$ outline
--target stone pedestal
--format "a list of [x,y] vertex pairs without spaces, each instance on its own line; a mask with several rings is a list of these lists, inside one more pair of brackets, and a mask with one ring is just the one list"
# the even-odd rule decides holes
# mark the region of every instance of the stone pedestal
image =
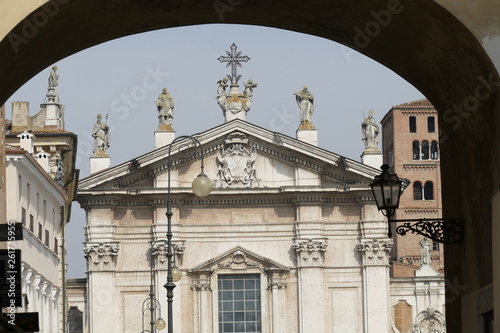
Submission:
[[110,161],[110,157],[108,156],[91,156],[89,160],[90,160],[90,174],[93,174],[102,170],[109,168],[111,163]]
[[416,277],[431,276],[439,276],[438,272],[437,272],[428,264],[423,264],[419,269],[415,271],[415,275]]
[[318,133],[317,129],[298,129],[296,132],[296,138],[301,141],[303,141],[312,145],[317,146],[318,144]]
[[155,149],[156,149],[169,145],[175,138],[175,131],[155,131],[154,135],[155,137]]
[[367,149],[362,153],[361,158],[361,163],[368,165],[377,169],[379,169],[382,164],[383,164],[383,156],[381,151],[377,149]]

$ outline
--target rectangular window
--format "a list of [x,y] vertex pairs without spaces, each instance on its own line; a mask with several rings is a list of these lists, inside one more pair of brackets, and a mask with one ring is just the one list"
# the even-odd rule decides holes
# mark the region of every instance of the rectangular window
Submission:
[[54,238],[54,253],[57,254],[58,254],[58,239],[56,238]]
[[219,275],[218,280],[218,313],[219,333],[250,332],[258,333],[262,332],[261,327],[261,309],[260,286],[260,275],[254,274],[240,274],[238,275]]
[[488,333],[492,333],[495,331],[493,330],[494,324],[494,314],[493,310],[482,314],[483,320],[483,332]]
[[430,133],[434,133],[435,131],[435,117],[431,116],[427,118],[428,124],[428,132]]
[[30,216],[30,224],[29,229],[33,234],[34,232],[34,217],[31,213]]
[[39,223],[38,226],[39,226],[38,229],[38,237],[40,241],[43,241],[43,227],[41,223]]
[[409,127],[410,133],[416,133],[417,129],[416,118],[415,116],[410,116],[409,119]]
[[23,206],[22,208],[21,215],[21,219],[22,225],[26,227],[26,210]]
[[438,242],[434,240],[433,239],[432,246],[432,250],[437,251],[439,251],[440,247],[439,249],[439,242]]
[[48,247],[50,247],[50,234],[48,230],[45,230],[45,240],[44,244]]

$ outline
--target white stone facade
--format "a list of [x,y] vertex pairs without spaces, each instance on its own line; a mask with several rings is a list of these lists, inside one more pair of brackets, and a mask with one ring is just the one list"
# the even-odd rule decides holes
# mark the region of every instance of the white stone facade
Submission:
[[[173,165],[171,169],[172,225],[175,263],[182,270],[183,278],[175,284],[173,305],[174,331],[181,333],[208,333],[236,331],[244,326],[251,331],[270,333],[351,332],[382,333],[393,332],[392,308],[393,302],[389,272],[392,240],[387,238],[387,221],[376,208],[369,185],[378,170],[292,138],[274,133],[240,120],[235,120],[196,135],[203,147],[205,172],[216,186],[210,195],[204,198],[195,197],[190,188],[191,181],[200,173],[200,158],[181,157],[177,149],[183,142],[174,144],[171,151]],[[77,199],[87,214],[85,254],[87,259],[87,304],[86,325],[88,333],[113,332],[134,333],[143,331],[141,306],[149,294],[150,268],[153,273],[154,292],[162,307],[162,316],[166,321],[166,259],[164,250],[151,249],[152,242],[164,240],[167,230],[166,208],[168,177],[166,158],[168,147],[161,147],[138,158],[81,180]],[[239,306],[239,282],[251,285],[251,290],[245,289],[246,310],[228,310]]]
[[45,333],[63,332],[63,284],[61,248],[62,243],[61,212],[68,199],[65,193],[51,178],[32,156],[25,151],[13,147],[7,149],[6,154],[7,221],[23,223],[23,240],[14,241],[16,249],[21,250],[22,262],[22,280],[23,308],[17,308],[17,312],[39,312],[40,332]]

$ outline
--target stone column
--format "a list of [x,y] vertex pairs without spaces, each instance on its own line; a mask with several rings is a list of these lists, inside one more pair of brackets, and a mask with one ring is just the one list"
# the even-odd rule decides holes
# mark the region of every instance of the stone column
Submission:
[[389,318],[391,318],[390,305],[389,255],[393,245],[392,239],[384,238],[380,239],[361,239],[358,244],[358,250],[360,253],[362,261],[362,268],[364,311],[364,331],[372,333],[388,333],[390,328]]
[[322,298],[325,292],[324,288],[323,277],[324,251],[326,251],[327,243],[326,239],[323,238],[319,239],[295,239],[292,246],[296,253],[297,258],[299,311],[299,333],[320,332],[325,332],[324,320],[325,316],[325,310]]
[[272,320],[271,327],[271,333],[278,333],[287,332],[286,327],[286,295],[285,291],[286,285],[286,280],[281,277],[279,273],[275,272],[270,273],[271,277],[270,288],[272,293],[271,308],[271,316]]
[[87,258],[88,276],[88,299],[89,315],[88,319],[89,329],[89,333],[113,332],[118,329],[116,320],[122,315],[118,312],[115,291],[115,274],[117,257],[119,249],[119,244],[115,242],[107,242],[105,243],[87,243],[84,248],[85,256]]
[[196,333],[212,333],[212,306],[211,302],[212,292],[210,281],[210,272],[205,273],[201,273],[198,278],[194,282],[191,288],[194,292],[194,300],[195,304],[194,308],[195,330]]

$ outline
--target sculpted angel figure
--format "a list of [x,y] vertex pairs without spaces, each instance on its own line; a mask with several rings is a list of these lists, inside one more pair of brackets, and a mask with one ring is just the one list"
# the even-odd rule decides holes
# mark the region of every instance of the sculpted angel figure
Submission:
[[174,103],[172,95],[168,92],[166,88],[163,88],[155,104],[156,104],[158,111],[159,127],[164,126],[171,126],[173,120],[174,108]]
[[246,82],[248,83],[244,83],[245,89],[244,88],[244,93],[246,100],[246,102],[244,106],[245,111],[249,111],[251,107],[253,95],[253,89],[257,87],[258,84],[253,82],[251,79]]
[[217,101],[220,106],[224,112],[226,108],[226,103],[227,95],[226,91],[228,79],[229,78],[225,77],[224,78],[218,81],[217,82],[218,86],[217,91]]

